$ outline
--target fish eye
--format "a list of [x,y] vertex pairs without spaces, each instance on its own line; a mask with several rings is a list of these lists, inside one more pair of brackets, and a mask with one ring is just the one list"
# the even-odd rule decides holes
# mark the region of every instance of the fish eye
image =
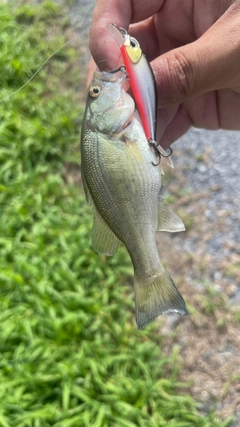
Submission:
[[132,37],[131,36],[130,43],[131,47],[135,48],[139,46],[138,42],[137,41],[137,40]]
[[99,86],[95,86],[91,87],[89,91],[89,95],[94,98],[97,98],[99,95],[101,91],[101,87]]

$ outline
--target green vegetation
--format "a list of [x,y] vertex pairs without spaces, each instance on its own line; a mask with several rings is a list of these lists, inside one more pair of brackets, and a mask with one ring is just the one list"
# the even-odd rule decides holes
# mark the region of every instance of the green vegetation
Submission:
[[[177,355],[170,359],[161,352],[161,339],[155,323],[142,332],[137,331],[133,316],[133,291],[127,284],[131,268],[130,261],[124,249],[120,249],[115,257],[108,259],[93,253],[90,246],[92,216],[80,190],[69,171],[78,170],[80,121],[82,110],[78,105],[79,81],[74,70],[79,58],[74,56],[73,48],[68,47],[54,57],[25,89],[0,104],[0,358],[0,427],[7,427],[109,427],[160,426],[177,427],[222,427],[228,424],[213,419],[214,415],[200,416],[192,398],[184,394],[184,385],[178,382],[178,366]],[[13,8],[13,3],[0,5],[1,23],[0,39],[1,71],[0,78],[1,98],[5,97],[25,83],[50,54],[64,43],[63,30],[68,24],[54,3],[48,1],[34,6],[24,5]]]

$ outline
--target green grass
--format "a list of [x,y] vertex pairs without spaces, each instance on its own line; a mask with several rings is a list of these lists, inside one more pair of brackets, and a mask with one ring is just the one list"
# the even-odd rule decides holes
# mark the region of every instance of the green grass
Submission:
[[[108,259],[92,252],[90,240],[92,215],[85,202],[81,191],[67,172],[66,163],[75,169],[79,162],[78,147],[82,109],[78,102],[79,81],[76,77],[75,67],[79,60],[69,46],[57,54],[25,89],[0,104],[0,427],[111,427],[163,427],[222,427],[228,424],[213,419],[214,415],[202,416],[197,412],[196,404],[190,396],[184,394],[184,385],[178,381],[178,365],[177,355],[169,359],[161,350],[161,339],[154,323],[141,333],[137,331],[133,315],[133,292],[128,283],[132,269],[126,251],[121,247],[115,257]],[[0,78],[1,98],[5,97],[23,85],[49,55],[64,43],[63,31],[68,23],[55,4],[47,1],[34,6],[25,5],[13,8],[6,4],[0,6],[1,23],[0,40],[1,69]]]

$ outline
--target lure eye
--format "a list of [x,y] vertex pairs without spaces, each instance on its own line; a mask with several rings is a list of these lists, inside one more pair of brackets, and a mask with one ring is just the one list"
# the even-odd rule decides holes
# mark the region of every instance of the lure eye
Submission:
[[135,38],[131,37],[128,37],[128,38],[124,44],[129,58],[131,62],[137,64],[140,59],[142,55],[142,51],[138,42]]
[[131,37],[130,42],[131,47],[136,48],[140,47],[139,46],[139,44],[135,38]]
[[89,91],[89,95],[93,98],[97,98],[100,94],[101,90],[101,87],[99,86],[93,86],[95,87],[91,87]]

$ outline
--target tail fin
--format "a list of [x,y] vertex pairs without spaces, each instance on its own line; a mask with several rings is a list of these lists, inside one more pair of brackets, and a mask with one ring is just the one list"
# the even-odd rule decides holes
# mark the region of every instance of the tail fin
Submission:
[[135,294],[135,313],[138,329],[142,329],[144,327],[158,316],[165,313],[176,312],[184,315],[188,314],[184,300],[175,285],[169,274],[164,270],[162,274],[153,278],[153,280],[146,283],[140,283],[135,276],[134,286]]

